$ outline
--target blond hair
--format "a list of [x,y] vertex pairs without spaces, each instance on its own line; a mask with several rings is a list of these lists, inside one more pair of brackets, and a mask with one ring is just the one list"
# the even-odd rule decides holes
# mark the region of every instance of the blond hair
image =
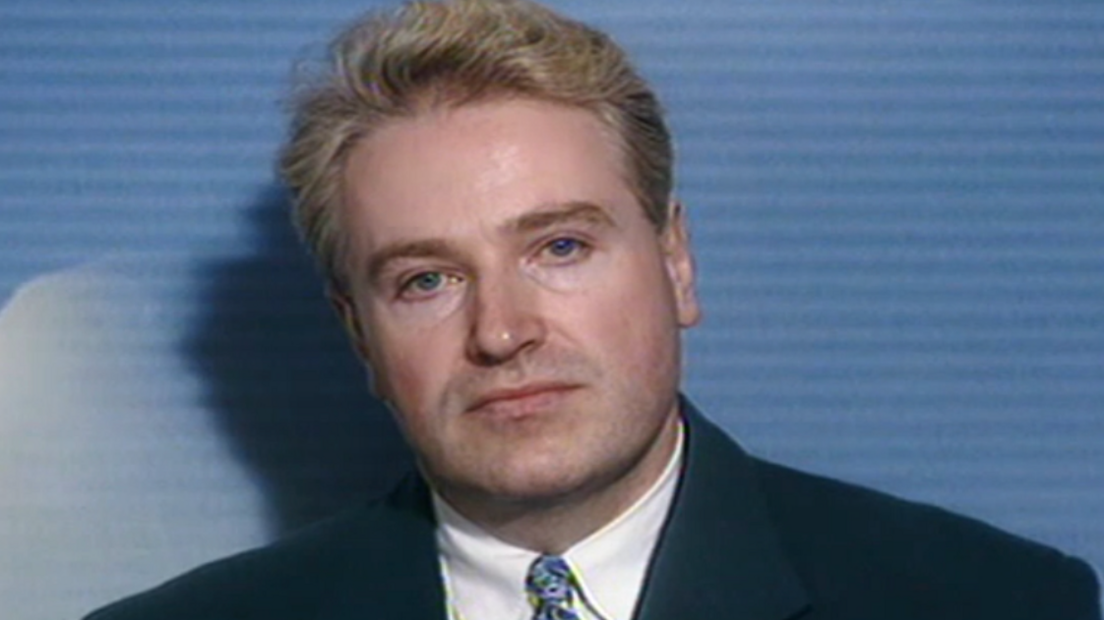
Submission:
[[301,234],[319,262],[332,287],[345,290],[345,241],[334,214],[342,201],[342,175],[348,153],[354,145],[390,119],[409,117],[436,106],[456,106],[500,96],[526,97],[590,110],[615,134],[626,157],[627,181],[657,230],[665,226],[672,185],[673,156],[670,136],[656,95],[631,66],[625,53],[604,33],[527,0],[453,0],[441,2],[413,1],[393,12],[370,14],[352,25],[332,43],[333,66],[297,100],[290,138],[281,155],[280,170],[294,197],[295,220]]

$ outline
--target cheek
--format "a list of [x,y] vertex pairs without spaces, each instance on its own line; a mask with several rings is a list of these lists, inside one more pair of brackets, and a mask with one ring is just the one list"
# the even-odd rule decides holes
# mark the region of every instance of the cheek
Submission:
[[420,329],[411,325],[382,320],[368,320],[366,338],[370,369],[373,375],[376,389],[379,395],[407,411],[423,409],[425,401],[433,395],[444,381],[441,376],[444,372],[441,366],[447,358],[444,349],[447,340],[440,334],[438,329]]
[[[434,405],[445,381],[440,378],[440,370],[433,365],[435,356],[425,348],[391,342],[379,345],[379,353],[373,357],[371,364],[376,394],[389,403],[394,418],[409,441],[416,445],[422,445],[426,436],[431,436],[434,425]],[[428,353],[422,357],[421,352]]]
[[416,301],[396,302],[380,305],[378,312],[391,325],[390,329],[414,332],[432,329],[449,321],[462,309],[467,295],[467,287],[465,283],[456,283],[446,287],[438,293]]
[[671,347],[677,345],[679,331],[671,286],[659,265],[648,261],[638,261],[607,272],[601,286],[587,288],[578,292],[569,308],[561,315],[581,332],[576,335],[584,346],[618,365],[648,372],[664,362],[663,357],[677,354]]
[[609,271],[616,266],[616,261],[611,257],[602,253],[598,254],[573,264],[546,266],[535,264],[526,264],[522,266],[522,273],[531,281],[537,284],[541,289],[560,294],[573,295],[585,294],[603,287],[605,282],[609,277]]

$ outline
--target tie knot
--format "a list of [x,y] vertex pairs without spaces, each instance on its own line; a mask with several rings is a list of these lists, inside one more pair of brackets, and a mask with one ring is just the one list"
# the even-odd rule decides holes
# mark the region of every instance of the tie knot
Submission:
[[526,580],[526,590],[530,603],[534,609],[533,620],[578,620],[579,616],[573,609],[573,578],[570,566],[561,556],[541,555],[531,564]]

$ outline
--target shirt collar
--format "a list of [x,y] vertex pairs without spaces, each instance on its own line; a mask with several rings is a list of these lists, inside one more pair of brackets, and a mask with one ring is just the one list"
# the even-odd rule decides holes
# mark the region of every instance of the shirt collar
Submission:
[[[621,515],[569,549],[563,555],[578,576],[586,603],[606,620],[627,620],[631,618],[644,581],[650,558],[658,540],[675,494],[684,444],[683,429],[680,422],[678,442],[663,472],[649,490]],[[460,514],[434,492],[433,503],[438,522],[437,540],[446,591],[450,604],[462,619],[505,620],[531,617],[531,611],[523,590],[526,572],[538,553],[499,540]]]

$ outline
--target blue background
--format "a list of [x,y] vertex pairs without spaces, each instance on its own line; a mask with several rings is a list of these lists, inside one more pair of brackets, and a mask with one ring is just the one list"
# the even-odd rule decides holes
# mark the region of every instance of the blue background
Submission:
[[[560,0],[552,5],[610,31],[628,48],[667,104],[679,147],[678,190],[689,210],[706,320],[688,334],[686,392],[709,414],[757,454],[975,516],[1104,564],[1104,6],[1097,3],[837,3],[764,0],[611,1]],[[385,412],[364,394],[364,380],[289,229],[272,161],[286,129],[283,106],[296,62],[317,59],[336,28],[372,2],[6,1],[0,9],[0,601],[18,620],[65,617],[320,517],[386,484],[408,458]]]

